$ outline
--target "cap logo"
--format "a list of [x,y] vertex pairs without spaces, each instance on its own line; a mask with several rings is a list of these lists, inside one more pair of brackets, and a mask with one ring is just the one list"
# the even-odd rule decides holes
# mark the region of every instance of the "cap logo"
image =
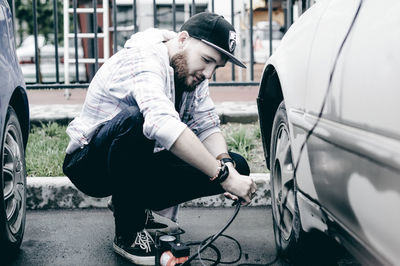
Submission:
[[229,31],[229,50],[230,54],[231,52],[232,54],[235,49],[236,45],[236,32],[232,31]]

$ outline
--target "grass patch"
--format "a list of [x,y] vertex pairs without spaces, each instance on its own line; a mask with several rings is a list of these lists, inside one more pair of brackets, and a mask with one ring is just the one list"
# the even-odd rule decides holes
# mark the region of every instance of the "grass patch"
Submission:
[[[66,148],[70,139],[66,133],[66,126],[60,125],[56,123],[50,123],[39,126],[33,126],[31,130],[27,146],[26,157],[27,172],[28,176],[63,176],[62,167]],[[251,172],[265,172],[266,170],[263,152],[262,149],[260,129],[258,123],[250,124],[228,124],[222,125],[222,131],[227,141],[228,149],[244,156],[249,163]]]
[[55,123],[51,123],[40,126],[33,126],[31,130],[27,146],[26,155],[27,176],[63,176],[62,167],[65,154],[65,150],[69,142],[69,138],[66,133],[66,127]]
[[258,122],[249,124],[230,123],[222,125],[222,131],[226,139],[229,151],[237,152],[243,156],[248,162],[252,173],[259,173],[268,172],[268,169],[266,167],[265,158],[262,144],[260,127]]
[[245,128],[240,126],[237,130],[233,131],[227,132],[225,137],[228,146],[228,150],[236,152],[240,154],[247,160],[249,160],[249,154],[250,150],[254,147],[254,134]]

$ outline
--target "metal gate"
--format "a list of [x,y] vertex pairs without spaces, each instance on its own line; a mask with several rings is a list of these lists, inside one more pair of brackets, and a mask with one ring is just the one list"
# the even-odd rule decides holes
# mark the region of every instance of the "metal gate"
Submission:
[[[175,32],[185,19],[199,12],[208,11],[221,14],[233,24],[238,32],[239,38],[238,46],[240,54],[236,55],[244,61],[247,66],[247,70],[239,69],[231,64],[230,76],[229,80],[220,80],[217,73],[210,82],[210,86],[256,86],[260,83],[254,78],[255,54],[258,62],[268,57],[273,53],[275,39],[280,39],[294,21],[294,8],[297,15],[303,13],[315,0],[284,1],[280,0],[222,0],[216,1],[210,0],[103,0],[99,4],[97,0],[69,0],[63,0],[63,33],[64,47],[59,47],[60,32],[58,30],[60,19],[59,8],[60,0],[53,0],[53,25],[54,53],[49,55],[52,59],[54,77],[50,80],[44,80],[41,75],[43,71],[40,63],[43,53],[39,45],[37,0],[32,0],[34,48],[34,63],[35,75],[33,80],[27,80],[27,89],[66,89],[68,94],[68,89],[88,87],[91,79],[101,64],[112,54],[118,52],[118,43],[131,34],[149,27],[168,27]],[[276,23],[273,18],[277,10],[282,10],[283,22],[279,29],[275,29]],[[12,8],[15,9],[14,0],[10,0]],[[254,25],[255,15],[260,22]],[[129,17],[120,25],[125,17]],[[274,36],[280,32],[281,36]],[[62,67],[63,72],[59,72]]]

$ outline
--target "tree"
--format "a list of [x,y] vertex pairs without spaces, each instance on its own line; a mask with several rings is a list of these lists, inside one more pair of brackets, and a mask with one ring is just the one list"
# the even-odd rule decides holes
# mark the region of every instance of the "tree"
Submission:
[[[36,7],[37,15],[37,21],[38,33],[44,36],[47,41],[54,43],[54,27],[55,25],[53,11],[53,1],[57,1],[58,31],[58,40],[61,44],[63,41],[63,17],[62,2],[58,0],[49,1],[45,0],[36,0],[37,8]],[[24,35],[33,35],[34,31],[33,0],[15,0],[15,15],[17,20],[18,26],[18,33],[21,38],[19,39],[22,41]]]

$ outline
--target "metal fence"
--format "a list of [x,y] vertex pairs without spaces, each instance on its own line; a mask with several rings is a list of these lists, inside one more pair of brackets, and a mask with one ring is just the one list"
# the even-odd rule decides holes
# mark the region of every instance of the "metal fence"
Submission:
[[[109,56],[108,51],[115,54],[118,50],[117,41],[120,33],[118,25],[118,7],[117,0],[102,0],[102,4],[99,8],[97,0],[91,0],[91,8],[79,8],[76,0],[63,0],[64,48],[64,82],[60,77],[60,68],[59,31],[58,33],[59,21],[58,11],[59,0],[53,0],[53,22],[55,80],[51,82],[43,82],[40,77],[40,60],[39,56],[38,31],[39,27],[37,17],[37,0],[32,0],[33,22],[35,79],[32,83],[27,82],[27,89],[43,89],[47,88],[60,89],[87,88],[92,77],[99,67]],[[245,53],[249,58],[243,58],[247,66],[246,81],[237,77],[235,66],[231,64],[231,81],[218,81],[215,75],[210,83],[211,86],[255,86],[259,84],[258,80],[254,80],[254,42],[253,38],[254,32],[254,18],[253,1],[243,0],[247,7],[246,17],[248,25],[248,44]],[[295,5],[299,15],[310,6],[313,0],[301,0],[297,1],[291,0],[281,1],[265,0],[268,15],[265,20],[268,24],[268,37],[269,43],[268,56],[273,53],[273,4],[281,4],[284,14],[284,26],[279,30],[285,33],[293,22],[293,9]],[[78,14],[91,14],[92,33],[80,33],[78,27]],[[132,34],[139,30],[137,8],[141,0],[131,0],[132,23],[133,27],[128,27]],[[90,52],[92,59],[82,58],[79,54],[79,42],[85,39],[91,39]],[[235,5],[239,0],[222,0],[230,5],[230,22],[235,26],[235,18],[243,9],[239,10]],[[177,31],[177,2],[172,0],[167,4],[172,11],[172,30]],[[152,0],[153,22],[151,27],[158,27],[157,0]],[[201,10],[196,10],[196,0],[187,0],[185,4],[190,5],[190,17]],[[86,79],[81,79],[79,65],[84,63],[86,72],[92,72]],[[215,8],[215,0],[210,0],[207,4],[207,11],[219,13]],[[103,58],[99,58],[99,39],[103,39]],[[69,54],[69,39],[73,39],[73,58]],[[103,31],[99,31],[98,14],[102,13],[102,20]],[[75,71],[72,82],[70,82],[69,74],[71,65]],[[111,31],[112,37],[110,41],[108,36]],[[107,46],[112,40],[112,47]],[[72,27],[74,33],[69,33]],[[163,6],[167,3],[163,0]],[[108,27],[109,23],[113,26]]]

